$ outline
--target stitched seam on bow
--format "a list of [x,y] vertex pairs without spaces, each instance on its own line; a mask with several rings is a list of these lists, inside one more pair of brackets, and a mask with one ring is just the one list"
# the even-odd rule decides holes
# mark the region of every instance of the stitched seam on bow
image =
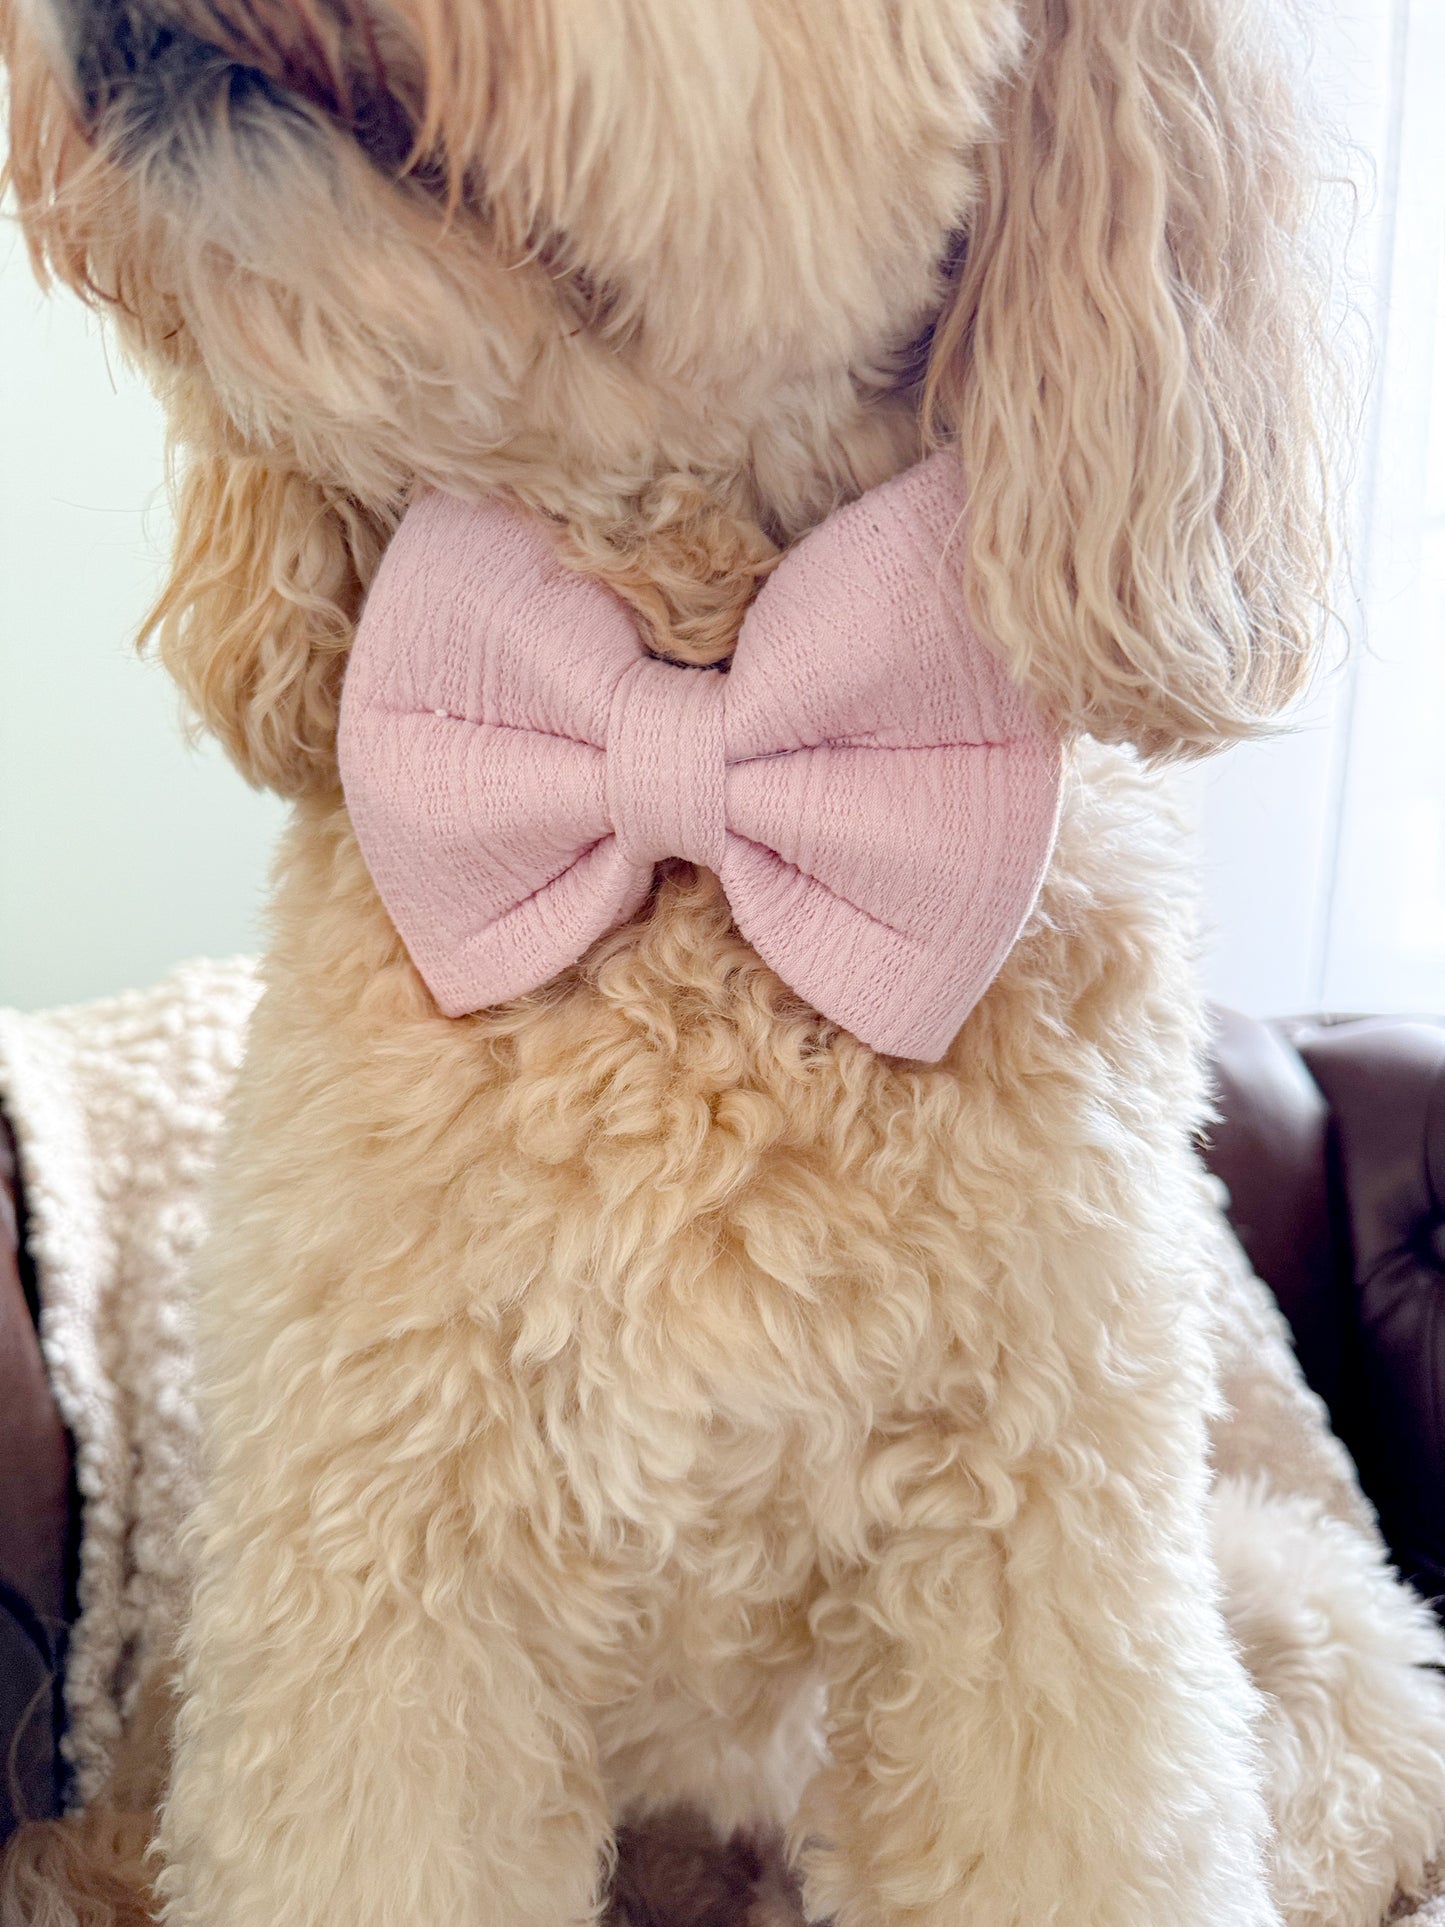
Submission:
[[[890,752],[915,753],[964,749],[1003,750],[1029,746],[1033,738],[966,739],[927,743],[892,743],[862,738],[829,738],[821,741],[759,752],[751,756],[725,757],[727,768],[737,768],[796,754],[808,754],[830,749],[863,749]],[[395,707],[378,705],[379,713],[398,719],[431,718],[454,721],[472,727],[547,738],[606,754],[604,745],[538,725],[492,721],[422,706]]]
[[759,752],[751,756],[729,758],[727,767],[734,769],[790,755],[815,753],[832,749],[862,749],[906,754],[965,749],[1004,750],[1027,746],[1030,739],[970,739],[932,743],[890,742],[867,739],[831,738],[820,742]]
[[541,737],[563,742],[604,755],[604,747],[588,740],[537,725],[496,722],[474,718],[453,712],[418,705],[399,708],[378,706],[379,713],[398,720],[433,719],[454,721],[475,729],[484,729]]
[[911,946],[916,951],[926,953],[926,946],[909,932],[895,926],[848,898],[821,878],[803,869],[767,845],[750,838],[740,832],[729,830],[729,836],[746,845],[762,852],[768,857],[820,889],[833,900],[852,911],[868,923],[887,932]]

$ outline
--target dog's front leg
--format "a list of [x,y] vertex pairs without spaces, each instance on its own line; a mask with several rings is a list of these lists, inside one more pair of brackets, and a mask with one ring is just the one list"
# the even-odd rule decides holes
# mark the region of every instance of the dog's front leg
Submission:
[[809,1916],[853,1927],[1258,1927],[1277,1921],[1262,1869],[1266,1824],[1252,1734],[1253,1692],[1225,1634],[1205,1538],[1203,1429],[1167,1313],[1153,1321],[1154,1357],[1132,1359],[1103,1339],[1073,1384],[1015,1364],[986,1426],[954,1439],[936,1423],[889,1447],[896,1465],[909,1453],[920,1474],[904,1491],[876,1559],[842,1578],[816,1611],[816,1630],[830,1686],[831,1763],[806,1794],[800,1818]]
[[527,1649],[525,1618],[495,1585],[511,1509],[487,1498],[486,1426],[456,1334],[413,1332],[328,1364],[287,1389],[286,1375],[308,1346],[300,1333],[256,1364],[256,1426],[238,1433],[236,1387],[227,1392],[226,1438],[199,1528],[199,1578],[189,1635],[172,1786],[162,1821],[162,1886],[172,1927],[569,1927],[594,1915],[606,1826],[589,1727],[552,1687]]

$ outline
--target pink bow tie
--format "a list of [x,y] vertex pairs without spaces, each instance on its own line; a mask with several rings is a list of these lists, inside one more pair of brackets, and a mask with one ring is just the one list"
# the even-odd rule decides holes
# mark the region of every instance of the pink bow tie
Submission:
[[339,756],[351,820],[382,900],[442,1011],[457,1016],[538,988],[644,904],[659,860],[683,857],[718,874],[740,931],[781,978],[817,1009],[881,1053],[937,1060],[1006,957],[1033,905],[1054,841],[1061,776],[1060,747],[962,616],[954,533],[964,503],[960,466],[941,454],[835,514],[784,557],[748,612],[728,673],[651,658],[626,607],[603,586],[558,564],[544,524],[502,505],[429,494],[410,509],[380,565],[355,641],[343,692]]

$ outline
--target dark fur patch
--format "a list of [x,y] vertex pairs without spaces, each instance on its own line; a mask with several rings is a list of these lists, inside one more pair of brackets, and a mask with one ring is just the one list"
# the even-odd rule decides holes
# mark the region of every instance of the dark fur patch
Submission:
[[724,1842],[701,1815],[683,1806],[650,1815],[645,1822],[617,1830],[617,1866],[606,1916],[607,1927],[802,1927],[804,1917],[797,1880],[786,1865],[781,1835],[736,1833]]

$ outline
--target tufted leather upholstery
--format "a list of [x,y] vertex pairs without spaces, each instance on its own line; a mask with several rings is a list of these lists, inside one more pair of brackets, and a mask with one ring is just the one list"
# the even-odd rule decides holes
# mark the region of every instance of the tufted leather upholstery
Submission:
[[1206,1155],[1231,1189],[1234,1222],[1256,1268],[1275,1291],[1290,1320],[1302,1364],[1354,1456],[1400,1570],[1431,1598],[1445,1595],[1445,1062],[1445,1021],[1403,1019],[1300,1020],[1267,1026],[1223,1013],[1216,1056],[1222,1117]]
[[[1232,1217],[1257,1271],[1272,1286],[1292,1325],[1303,1366],[1353,1453],[1400,1567],[1429,1597],[1445,1597],[1445,1021],[1389,1019],[1299,1020],[1264,1024],[1220,1012],[1215,1056],[1220,1117],[1204,1147],[1207,1160],[1231,1189]],[[15,1745],[13,1786],[28,1814],[49,1813],[57,1800],[56,1702],[47,1688],[58,1672],[75,1537],[68,1448],[46,1384],[33,1324],[35,1284],[25,1256],[23,1204],[9,1131],[0,1116],[0,1759]],[[6,1776],[0,1775],[0,1840],[13,1822]]]

